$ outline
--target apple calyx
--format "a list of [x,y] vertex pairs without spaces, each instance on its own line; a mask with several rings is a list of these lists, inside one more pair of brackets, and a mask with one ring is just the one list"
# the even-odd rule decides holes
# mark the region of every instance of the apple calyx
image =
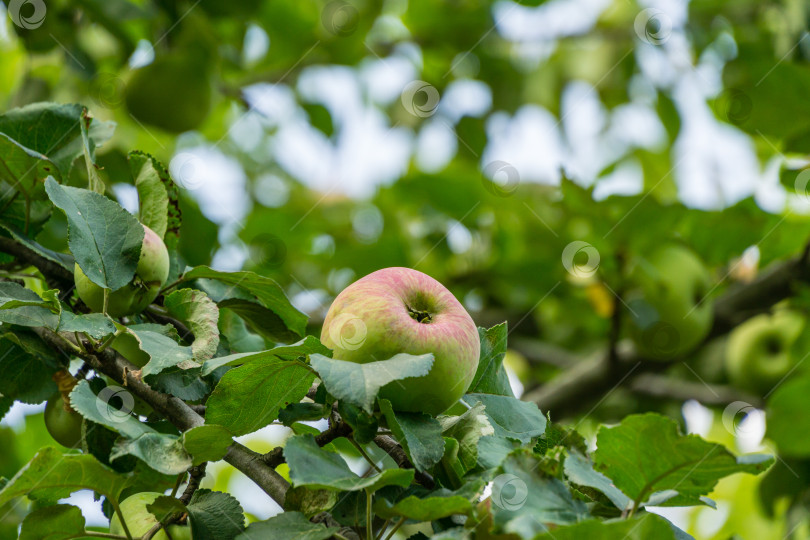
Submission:
[[420,323],[427,324],[432,323],[432,317],[430,313],[422,310],[418,310],[406,305],[410,317]]

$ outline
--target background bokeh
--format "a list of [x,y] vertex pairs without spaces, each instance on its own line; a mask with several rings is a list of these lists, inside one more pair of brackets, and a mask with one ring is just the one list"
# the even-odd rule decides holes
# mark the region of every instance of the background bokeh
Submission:
[[[810,234],[807,157],[810,146],[810,40],[805,39],[810,7],[806,1],[552,0],[545,1],[425,0],[242,0],[16,0],[6,2],[0,21],[0,99],[4,110],[38,101],[82,102],[96,118],[117,122],[115,136],[96,153],[102,177],[122,205],[135,211],[139,202],[126,165],[126,152],[140,148],[168,164],[182,196],[181,252],[189,265],[208,264],[223,270],[249,269],[276,279],[311,320],[315,335],[332,298],[353,280],[382,267],[408,265],[446,283],[482,327],[508,320],[511,334],[507,362],[516,392],[528,393],[553,382],[561,371],[604,350],[625,278],[622,262],[674,239],[689,244],[709,266],[717,284],[709,295],[716,297],[774,261],[799,252]],[[743,452],[766,448],[764,414],[755,409],[732,411],[746,417],[741,423],[723,423],[723,406],[681,396],[652,397],[629,386],[552,407],[551,419],[578,424],[581,431],[637,411],[657,410],[684,420],[686,428]],[[719,508],[664,512],[700,539],[807,537],[807,525],[790,518],[785,500],[768,515],[757,496],[757,478],[738,475],[721,483],[713,497]],[[38,408],[18,405],[0,426],[0,476],[14,474],[47,439]],[[259,488],[228,466],[219,463],[202,485],[231,491],[250,514],[264,519],[280,510]],[[722,343],[705,347],[666,373],[691,383],[724,384]],[[286,436],[285,428],[272,426],[242,439],[254,450],[267,451]],[[105,522],[89,493],[76,494],[90,522]],[[64,237],[66,224],[57,215],[38,240]],[[69,182],[84,186],[86,171],[76,166]]]

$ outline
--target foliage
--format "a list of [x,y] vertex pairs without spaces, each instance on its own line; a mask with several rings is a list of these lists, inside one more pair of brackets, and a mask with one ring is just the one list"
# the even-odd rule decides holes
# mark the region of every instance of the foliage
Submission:
[[[38,405],[58,394],[82,419],[80,448],[67,450],[33,427],[23,436],[0,430],[0,538],[80,538],[98,532],[65,497],[89,489],[110,519],[130,494],[168,492],[148,508],[165,523],[188,524],[196,538],[690,538],[667,518],[666,507],[693,507],[697,517],[726,498],[734,510],[715,537],[804,538],[807,533],[808,394],[807,195],[807,7],[797,2],[693,2],[679,10],[618,1],[588,10],[574,1],[516,2],[208,1],[35,1],[7,4],[7,32],[1,34],[0,121],[0,420],[18,403]],[[429,371],[433,357],[401,355],[362,365],[336,361],[316,337],[330,299],[354,279],[388,265],[414,267],[436,277],[462,301],[480,325],[481,357],[473,384],[459,403],[440,416],[398,412],[376,394],[384,384]],[[157,299],[141,313],[120,317],[90,310],[73,291],[74,267],[110,291],[133,285],[144,224],[156,232],[169,249],[171,269]],[[802,331],[778,346],[792,368],[774,385],[737,380],[726,371],[726,335],[748,331],[750,344],[775,347],[744,324],[757,314],[789,311],[799,315]],[[281,514],[257,520],[211,472],[220,461],[240,471],[279,504]],[[696,294],[678,263],[657,269],[651,255],[663,245],[687,252],[710,282]],[[389,150],[358,168],[358,130],[372,139],[407,139],[407,158],[398,166]],[[739,455],[744,416],[759,408],[767,414],[766,451]],[[674,298],[702,313],[700,334],[662,319],[656,298]],[[703,437],[687,433],[678,417],[687,399],[708,406],[715,421]],[[751,152],[753,169],[729,184],[731,146],[712,153],[712,137]],[[514,20],[551,21],[565,6],[582,8],[576,27],[532,23],[542,35],[519,29]],[[283,424],[291,435],[270,448],[256,448],[245,436]],[[451,156],[431,165],[429,149],[437,132],[450,137]],[[320,89],[338,81],[355,86],[357,99]],[[465,109],[456,96],[475,91],[479,106]],[[392,93],[379,84],[373,71],[390,70]],[[209,171],[202,153],[235,167]],[[516,128],[524,124],[556,134],[546,139]],[[539,166],[511,148],[544,156]],[[654,127],[633,138],[642,117]],[[515,392],[507,373],[517,376],[526,392]],[[728,494],[734,481],[750,487]],[[308,135],[290,140],[290,128]]]

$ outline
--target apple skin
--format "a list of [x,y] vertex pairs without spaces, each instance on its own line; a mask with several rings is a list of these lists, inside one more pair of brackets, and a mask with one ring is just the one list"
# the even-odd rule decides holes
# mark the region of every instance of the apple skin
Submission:
[[696,254],[686,247],[678,244],[667,244],[655,250],[639,264],[633,276],[636,288],[626,297],[631,311],[630,332],[640,354],[647,359],[666,360],[688,353],[703,341],[710,331],[713,320],[713,302],[707,297],[712,285],[711,275]]
[[[170,263],[168,251],[161,238],[148,227],[144,225],[144,238],[134,278],[130,283],[119,289],[109,293],[107,314],[113,317],[119,317],[141,312],[156,298],[161,288],[168,278]],[[82,301],[95,312],[102,312],[104,299],[104,289],[91,281],[76,263],[74,270],[74,278],[78,294]]]
[[732,384],[738,388],[752,392],[758,395],[764,395],[771,391],[794,366],[795,359],[791,352],[791,348],[800,335],[805,325],[804,318],[797,312],[783,310],[770,314],[758,315],[738,326],[732,331],[727,342],[725,360],[726,370]]
[[124,332],[115,337],[110,345],[112,349],[119,353],[125,358],[140,368],[144,367],[150,359],[150,355],[140,349],[138,341],[132,334]]
[[393,381],[381,389],[380,397],[390,400],[394,410],[409,412],[423,412],[434,415],[444,412],[463,396],[475,376],[480,355],[480,341],[476,325],[459,301],[440,283],[426,274],[409,268],[393,267],[376,271],[360,279],[342,291],[333,302],[326,316],[321,335],[321,342],[334,351],[334,359],[362,363],[386,360],[401,352],[415,355],[434,353],[434,363],[429,373],[424,376]]
[[[133,538],[141,537],[151,529],[159,520],[145,508],[163,494],[155,492],[141,492],[130,496],[120,503],[120,509],[126,521],[127,526]],[[174,524],[167,527],[172,540],[192,540],[190,527]],[[121,535],[125,534],[117,513],[112,516],[110,524],[110,533]],[[162,528],[158,533],[153,536],[153,540],[169,540],[169,537]]]
[[71,448],[75,448],[79,446],[81,442],[81,433],[83,417],[75,411],[66,409],[62,395],[59,393],[55,394],[47,401],[44,413],[44,419],[47,430],[54,440],[64,446]]

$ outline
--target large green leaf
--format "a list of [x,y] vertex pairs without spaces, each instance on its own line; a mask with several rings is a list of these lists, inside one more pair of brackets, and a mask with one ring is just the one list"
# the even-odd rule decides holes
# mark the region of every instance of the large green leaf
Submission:
[[445,442],[442,436],[442,427],[439,421],[427,414],[417,413],[395,412],[388,400],[380,399],[380,409],[385,416],[389,428],[403,447],[415,468],[420,471],[428,470],[441,460],[444,453]]
[[242,435],[258,430],[274,421],[278,417],[279,411],[291,403],[297,403],[305,396],[315,378],[313,372],[304,364],[275,357],[267,357],[228,371],[220,381],[207,401],[206,419],[208,423],[224,426],[235,436]]
[[513,397],[488,394],[467,394],[461,399],[471,407],[479,403],[484,405],[486,414],[494,430],[494,435],[501,437],[506,437],[519,440],[524,443],[535,437],[539,437],[546,431],[547,419],[535,404],[525,402]]
[[608,523],[595,520],[589,520],[570,526],[558,528],[536,537],[535,540],[579,540],[583,539],[594,540],[679,540],[672,527],[665,519],[654,514],[646,514],[636,519],[612,521]]
[[194,493],[187,507],[190,518],[193,537],[205,539],[232,539],[245,530],[244,523],[244,513],[240,504],[234,497],[227,493],[217,492],[206,489],[200,489]]
[[164,297],[164,305],[172,316],[182,322],[186,323],[195,338],[191,346],[194,359],[198,362],[202,362],[213,357],[216,353],[220,338],[218,326],[219,311],[217,306],[204,292],[192,289],[179,289]]
[[69,225],[69,247],[78,264],[92,282],[102,287],[117,290],[131,281],[135,273],[144,236],[144,229],[134,217],[115,202],[97,193],[88,190],[65,186],[61,186],[50,177],[46,182],[46,190],[52,202],[66,214]]
[[298,540],[326,540],[330,538],[338,531],[338,527],[329,527],[309,521],[305,515],[299,512],[284,512],[265,521],[253,523],[246,529],[244,533],[237,537],[237,540],[252,540],[256,538],[286,538]]
[[[271,279],[249,271],[231,272],[220,272],[204,266],[199,266],[190,270],[183,275],[183,281],[201,280],[201,286],[220,307],[227,307],[241,316],[258,332],[272,339],[288,343],[305,336],[307,317],[292,305],[279,285]],[[210,283],[213,279],[221,284]]]
[[312,336],[306,336],[302,341],[289,345],[284,345],[260,352],[238,353],[205,361],[203,368],[203,375],[208,375],[220,367],[246,364],[271,357],[280,358],[286,360],[293,360],[298,358],[302,358],[315,353],[323,355],[330,355],[331,351],[326,347],[320,343],[318,339]]
[[320,448],[311,434],[295,435],[287,441],[284,448],[284,455],[290,468],[290,478],[294,486],[306,486],[327,489],[350,491],[355,491],[363,489],[374,491],[383,487],[393,485],[405,487],[411,483],[414,477],[414,471],[402,469],[385,469],[381,473],[366,477],[360,477],[353,473],[340,455]]
[[28,514],[22,524],[19,540],[66,540],[81,536],[85,529],[85,520],[80,509],[77,507],[65,504],[56,504],[56,505],[39,508]]
[[127,477],[118,474],[100,463],[93,456],[68,453],[64,454],[54,447],[45,447],[40,450],[27,465],[18,472],[0,491],[0,507],[16,497],[26,495],[30,498],[53,502],[81,489],[89,489],[115,500],[128,482]]
[[781,455],[793,457],[805,457],[810,456],[810,439],[805,435],[810,426],[810,377],[806,374],[802,374],[787,381],[779,386],[770,398],[767,405],[767,436],[775,442]]
[[507,323],[505,322],[488,329],[478,328],[481,343],[479,364],[474,378],[468,390],[469,393],[497,394],[514,397],[506,372],[503,366],[503,361],[507,348],[507,340],[508,332]]
[[657,414],[629,415],[617,427],[601,427],[597,437],[597,449],[593,456],[596,469],[610,478],[617,487],[637,504],[644,502],[654,493],[673,489],[679,494],[660,504],[665,506],[703,505],[701,497],[709,494],[721,478],[739,472],[756,474],[765,470],[773,463],[773,457],[765,455],[753,455],[736,457],[721,445],[707,442],[696,435],[682,435],[675,421]]
[[406,378],[424,376],[430,371],[434,358],[432,354],[414,355],[400,353],[389,359],[362,364],[334,359],[318,354],[311,354],[310,359],[312,365],[318,373],[329,393],[337,398],[358,406],[371,413],[375,399],[380,389],[390,382]]

